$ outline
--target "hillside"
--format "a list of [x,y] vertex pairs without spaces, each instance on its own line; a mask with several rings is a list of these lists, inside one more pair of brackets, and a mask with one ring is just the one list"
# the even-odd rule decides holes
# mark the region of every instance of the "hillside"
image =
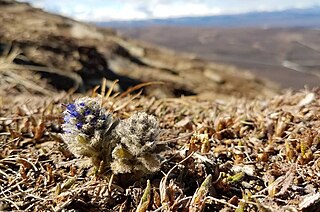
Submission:
[[240,74],[236,68],[206,62],[191,55],[182,55],[166,49],[154,47],[119,36],[113,30],[101,29],[59,16],[46,13],[38,9],[31,8],[28,4],[18,3],[9,3],[12,1],[1,1],[0,14],[0,21],[2,25],[0,32],[0,38],[1,54],[7,54],[11,48],[17,50],[22,53],[14,62],[25,65],[37,70],[57,88],[66,90],[76,86],[79,91],[84,91],[100,83],[102,78],[107,78],[109,86],[115,78],[120,80],[120,90],[124,90],[141,82],[160,81],[166,83],[162,86],[147,87],[146,92],[154,95],[171,97],[183,95],[199,95],[214,99],[216,95],[223,97],[234,96],[246,96],[250,97],[272,95],[276,90],[276,86],[247,72]]
[[[0,60],[0,211],[136,211],[140,212],[155,211],[188,211],[192,212],[215,211],[318,211],[320,200],[320,132],[320,90],[316,88],[297,92],[279,90],[272,84],[232,67],[219,65],[121,37],[111,30],[101,29],[33,8],[26,4],[1,0],[0,5],[0,49],[2,53]],[[158,84],[150,81],[161,81],[165,84]]]

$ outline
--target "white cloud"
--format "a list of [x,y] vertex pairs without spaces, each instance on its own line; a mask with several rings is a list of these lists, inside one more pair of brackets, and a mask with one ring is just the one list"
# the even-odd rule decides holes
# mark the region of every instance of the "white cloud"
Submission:
[[176,17],[189,16],[195,16],[213,14],[218,14],[222,11],[221,10],[220,8],[211,8],[207,5],[196,3],[186,3],[183,5],[179,4],[167,5],[161,4],[154,7],[153,13],[153,17],[160,18]]
[[140,19],[144,19],[148,18],[147,14],[145,12],[137,10],[131,7],[126,6],[120,9],[110,8],[99,8],[93,11],[89,14],[87,14],[87,17],[83,16],[84,17],[78,16],[77,18],[84,20],[96,21],[115,20],[125,20]]

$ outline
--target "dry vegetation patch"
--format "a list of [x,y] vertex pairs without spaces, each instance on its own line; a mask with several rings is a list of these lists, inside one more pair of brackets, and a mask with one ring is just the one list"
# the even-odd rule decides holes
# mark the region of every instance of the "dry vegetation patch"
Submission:
[[105,101],[103,107],[114,112],[114,116],[122,119],[128,117],[137,111],[144,111],[155,116],[159,119],[161,131],[160,142],[168,146],[161,164],[161,170],[142,178],[129,174],[112,175],[110,171],[96,172],[88,160],[74,156],[68,149],[66,144],[61,138],[61,132],[63,104],[69,103],[80,95],[61,93],[48,98],[41,94],[16,96],[2,95],[0,109],[0,203],[1,210],[25,210],[34,211],[74,209],[93,211],[128,211],[138,209],[138,211],[154,210],[159,211],[213,211],[222,210],[255,211],[259,210],[272,211],[278,210],[307,211],[317,210],[319,199],[320,142],[319,137],[320,90],[289,93],[265,100],[254,100],[236,99],[228,101],[200,101],[194,98],[184,98],[160,99],[130,94],[103,95]]

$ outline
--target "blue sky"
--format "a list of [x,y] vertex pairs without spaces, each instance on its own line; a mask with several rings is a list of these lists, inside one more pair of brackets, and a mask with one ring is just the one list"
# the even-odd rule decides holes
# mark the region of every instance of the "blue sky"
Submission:
[[153,18],[165,18],[172,17],[193,16],[244,13],[254,11],[270,11],[281,10],[291,8],[305,8],[315,6],[320,6],[320,0],[260,0],[21,0],[32,3],[35,6],[56,13],[75,18],[76,19],[86,21],[98,21],[121,20],[146,19]]

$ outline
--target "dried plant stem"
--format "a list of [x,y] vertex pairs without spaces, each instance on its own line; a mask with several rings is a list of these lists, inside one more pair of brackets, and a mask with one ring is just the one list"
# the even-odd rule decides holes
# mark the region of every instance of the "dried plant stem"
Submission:
[[221,203],[226,205],[232,208],[236,209],[239,208],[229,203],[224,200],[215,198],[211,196],[207,196],[204,201],[209,200],[213,200],[213,201]]

